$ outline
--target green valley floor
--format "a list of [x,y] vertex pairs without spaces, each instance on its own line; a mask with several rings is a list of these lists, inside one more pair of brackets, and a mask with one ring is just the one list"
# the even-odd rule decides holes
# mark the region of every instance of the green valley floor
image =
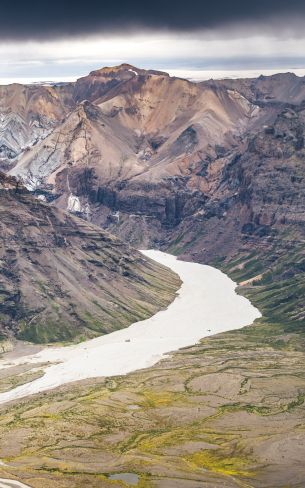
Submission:
[[[305,369],[304,339],[300,334],[284,332],[280,326],[265,323],[260,319],[256,324],[241,330],[204,339],[198,345],[180,350],[151,368],[120,377],[87,381],[64,386],[56,390],[0,407],[0,478],[17,479],[34,488],[124,487],[128,486],[170,488],[300,488],[305,486]],[[10,378],[1,377],[0,386],[1,390],[13,388],[24,376],[40,374],[36,364],[35,371],[23,371],[20,366]]]

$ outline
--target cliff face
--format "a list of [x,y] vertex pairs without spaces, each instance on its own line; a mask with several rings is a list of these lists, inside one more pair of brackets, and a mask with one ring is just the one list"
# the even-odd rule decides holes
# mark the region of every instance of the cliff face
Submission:
[[44,342],[96,336],[126,326],[135,321],[144,319],[170,303],[179,285],[179,280],[174,274],[150,261],[111,235],[95,226],[34,199],[25,188],[21,187],[13,178],[7,178],[1,175],[0,188],[1,237],[0,278],[0,332],[2,336],[14,336],[36,342]]
[[[282,234],[287,230],[301,236],[304,232],[303,228],[305,204],[304,183],[305,170],[303,164],[305,153],[304,147],[305,113],[302,107],[295,107],[294,110],[287,108],[281,109],[276,116],[274,122],[261,128],[255,135],[251,134],[238,150],[231,153],[229,157],[224,159],[217,177],[217,185],[210,195],[197,219],[197,224],[205,229],[207,236],[194,246],[201,254],[202,258],[210,256],[217,250],[219,256],[225,256],[235,251],[240,246],[252,247],[256,240],[256,245],[272,246],[277,235]],[[204,241],[209,239],[208,229],[214,225],[213,238],[216,243],[212,250],[210,245],[204,250]],[[211,177],[208,172],[207,178]]]
[[[304,304],[305,282],[305,254],[304,247],[305,229],[304,225],[305,205],[304,180],[305,175],[304,162],[305,153],[304,149],[305,115],[303,106],[295,106],[293,110],[289,107],[280,109],[273,123],[262,127],[256,134],[249,134],[241,147],[222,160],[217,175],[217,183],[199,211],[195,211],[189,218],[184,219],[165,238],[164,246],[188,259],[214,264],[224,270],[237,282],[241,284],[241,292],[246,294],[261,311],[268,322],[282,326],[285,331],[303,331],[305,324],[305,308]],[[212,179],[212,173],[208,172],[207,178]]]

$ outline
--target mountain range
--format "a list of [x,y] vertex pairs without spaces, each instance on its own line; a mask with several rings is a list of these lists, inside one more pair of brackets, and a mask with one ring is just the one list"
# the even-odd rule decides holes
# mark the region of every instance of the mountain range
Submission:
[[[58,208],[107,230],[137,248],[159,248],[196,261],[218,265],[230,273],[238,282],[247,284],[247,293],[265,292],[257,297],[260,306],[268,310],[265,293],[275,282],[280,290],[289,289],[292,279],[303,290],[303,256],[305,196],[304,189],[305,79],[289,73],[242,80],[212,80],[196,83],[153,70],[143,70],[127,64],[96,70],[75,82],[43,85],[11,85],[0,88],[1,120],[0,145],[2,171],[20,180],[35,197],[51,206],[53,212]],[[305,308],[300,297],[289,319],[297,325],[305,319]],[[284,270],[287,258],[291,264],[289,274]],[[281,312],[277,318],[287,319],[287,314]]]
[[[200,262],[216,264],[229,272],[240,282],[247,281],[247,292],[252,293],[250,286],[260,284],[263,290],[275,281],[282,290],[294,280],[302,287],[305,194],[303,188],[304,171],[305,79],[289,73],[242,80],[213,80],[195,83],[154,70],[143,70],[127,64],[96,70],[75,82],[49,85],[11,85],[1,88],[1,130],[0,134],[1,170],[18,178],[39,199],[99,226],[138,248],[157,247]],[[305,311],[300,299],[292,321],[302,322]],[[292,263],[288,275],[284,269],[287,259]],[[243,260],[238,265],[230,269],[234,260]],[[266,308],[265,298],[260,305]]]
[[[249,298],[262,314],[250,327],[207,337],[195,345],[176,351],[154,366],[123,376],[99,378],[69,385],[1,407],[0,450],[0,470],[5,479],[15,477],[34,487],[120,486],[124,484],[159,488],[246,487],[304,487],[304,454],[305,238],[305,144],[305,79],[288,73],[249,79],[212,80],[196,83],[153,70],[144,70],[127,64],[95,71],[73,83],[0,86],[0,243],[0,351],[11,345],[15,338],[38,343],[81,341],[125,327],[168,306],[181,284],[177,275],[140,254],[136,249],[156,248],[178,255],[180,259],[209,264],[222,270],[238,284],[237,292]],[[8,391],[44,374],[36,365],[23,364],[1,370],[0,391]]]

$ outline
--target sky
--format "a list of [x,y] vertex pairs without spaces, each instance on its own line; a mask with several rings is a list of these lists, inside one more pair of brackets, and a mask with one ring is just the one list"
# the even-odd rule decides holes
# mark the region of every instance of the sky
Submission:
[[46,2],[35,0],[22,1],[2,0],[1,6],[0,55],[0,79],[74,79],[100,67],[128,62],[140,67],[160,69],[191,78],[204,78],[216,72],[220,77],[224,73],[268,73],[284,71],[293,71],[299,74],[305,73],[305,0],[250,0],[220,0],[216,1],[196,0],[189,2],[178,0],[152,0],[148,2],[133,0],[117,1],[89,0],[80,2],[69,0]]

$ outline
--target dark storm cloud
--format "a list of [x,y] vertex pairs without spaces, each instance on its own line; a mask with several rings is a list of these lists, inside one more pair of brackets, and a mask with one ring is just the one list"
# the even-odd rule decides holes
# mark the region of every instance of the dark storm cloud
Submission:
[[157,29],[186,30],[213,28],[237,23],[263,21],[267,26],[269,20],[276,18],[303,18],[305,11],[305,0],[222,0],[218,1],[210,0],[151,0],[147,1],[129,0],[84,0],[80,1],[66,0],[41,1],[35,0],[1,0],[0,5],[1,24],[0,31],[0,38],[5,39],[18,39],[49,38],[53,36],[67,37],[73,35],[104,33],[108,31],[141,28]]

